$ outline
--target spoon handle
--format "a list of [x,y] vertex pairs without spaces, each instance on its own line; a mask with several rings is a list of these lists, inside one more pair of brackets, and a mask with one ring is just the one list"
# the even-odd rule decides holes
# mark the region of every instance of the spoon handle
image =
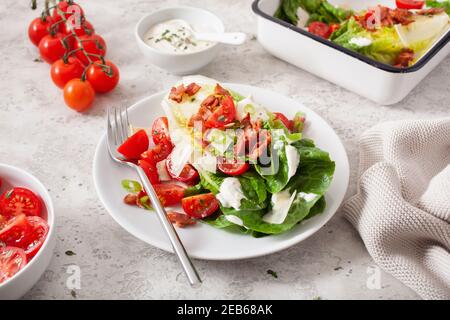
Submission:
[[246,34],[245,34],[241,32],[234,32],[230,33],[195,33],[195,38],[198,40],[217,42],[234,45],[239,45],[245,42],[246,38]]

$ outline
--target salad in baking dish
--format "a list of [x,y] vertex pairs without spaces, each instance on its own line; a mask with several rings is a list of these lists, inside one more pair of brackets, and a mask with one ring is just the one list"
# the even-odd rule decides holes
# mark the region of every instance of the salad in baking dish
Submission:
[[[313,141],[304,137],[302,133],[305,125],[305,115],[299,112],[291,119],[281,113],[269,111],[252,96],[244,97],[213,80],[202,76],[185,77],[169,91],[161,103],[166,116],[155,119],[151,129],[132,128],[135,133],[117,150],[128,160],[135,161],[144,169],[161,202],[167,209],[169,219],[179,227],[184,227],[201,221],[214,227],[252,235],[258,237],[286,232],[302,221],[324,211],[325,205],[324,196],[332,181],[335,165],[327,152],[316,147]],[[125,180],[121,182],[127,193],[123,199],[126,204],[151,209],[150,199],[137,181]],[[150,147],[149,134],[154,143]]]
[[450,29],[449,15],[450,11],[450,0],[429,0],[425,1],[419,0],[396,0],[396,5],[394,9],[379,5],[357,12],[347,8],[333,6],[326,0],[282,0],[278,9],[275,13],[275,17],[304,29],[318,36],[328,39],[337,44],[380,62],[402,68],[411,66],[446,32]]

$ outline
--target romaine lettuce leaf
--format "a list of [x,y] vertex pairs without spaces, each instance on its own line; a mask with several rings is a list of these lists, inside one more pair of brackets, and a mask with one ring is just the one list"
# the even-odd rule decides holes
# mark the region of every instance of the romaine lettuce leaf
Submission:
[[450,0],[444,0],[438,1],[432,0],[428,0],[426,1],[426,5],[427,7],[440,8],[444,8],[444,9],[449,16],[450,16]]

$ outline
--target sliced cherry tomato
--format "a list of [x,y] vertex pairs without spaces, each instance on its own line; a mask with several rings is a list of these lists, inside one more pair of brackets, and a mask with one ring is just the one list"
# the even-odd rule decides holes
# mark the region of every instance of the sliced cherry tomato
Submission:
[[[82,45],[89,56],[89,59],[93,62],[100,60],[100,56],[105,56],[107,48],[106,43],[100,35],[96,34],[86,35],[79,37],[81,44],[77,41],[74,45],[74,50],[80,49]],[[86,67],[89,63],[89,61],[85,54],[82,50],[75,51],[75,55]]]
[[197,171],[192,165],[188,164],[185,165],[181,172],[179,176],[176,175],[172,167],[172,160],[170,154],[166,160],[166,167],[167,171],[171,178],[189,184],[195,184],[197,183],[199,179],[199,175]]
[[89,21],[85,20],[83,20],[81,24],[73,26],[71,23],[68,23],[64,24],[62,33],[68,35],[72,33],[73,30],[77,36],[80,37],[86,35],[91,35],[95,33],[95,30],[93,26]]
[[156,184],[160,183],[160,181],[157,168],[156,163],[148,159],[142,159],[138,161],[139,166],[143,169],[151,183]]
[[141,155],[144,151],[148,150],[149,144],[149,139],[147,134],[145,130],[141,129],[134,134],[125,141],[117,150],[120,153],[128,160],[135,160],[139,159]]
[[0,210],[7,218],[23,214],[27,216],[40,216],[42,209],[42,203],[38,196],[29,189],[16,187],[12,189],[5,192],[0,198]]
[[57,33],[54,35],[47,35],[42,38],[39,43],[39,50],[41,58],[46,62],[51,64],[57,60],[61,59],[70,49],[70,41],[68,40],[64,41],[64,35],[61,33]]
[[53,23],[53,19],[49,16],[48,16],[43,19],[42,17],[35,18],[30,24],[28,28],[28,34],[29,38],[34,45],[38,46],[41,39],[45,36],[49,35],[50,28]]
[[426,1],[416,0],[396,0],[396,5],[398,8],[405,9],[420,9],[424,6],[425,2]]
[[91,84],[87,81],[76,78],[66,83],[64,87],[64,98],[66,105],[75,110],[79,112],[82,112],[88,109],[92,104],[94,100],[95,96],[95,92]]
[[308,27],[308,31],[311,33],[324,38],[327,39],[328,39],[331,34],[331,31],[329,26],[325,23],[317,21],[313,21]]
[[[159,200],[163,206],[171,206],[179,204],[184,196],[184,190],[185,188],[179,185],[175,184],[167,183],[169,184],[154,184],[153,186]],[[137,196],[137,205],[140,207],[150,207],[151,203],[150,199],[146,200],[146,201],[142,198],[148,195],[145,191],[140,191]],[[145,205],[141,202],[144,200],[145,201]]]
[[228,175],[234,176],[238,176],[243,174],[244,173],[249,170],[250,166],[248,163],[234,159],[234,161],[229,161],[227,162],[225,158],[219,158],[218,163],[218,169],[222,172]]
[[159,144],[156,145],[151,149],[141,154],[141,158],[144,159],[150,159],[154,162],[156,163],[166,159],[172,151],[173,147],[172,143],[168,140],[161,140]]
[[152,127],[152,138],[155,144],[159,144],[162,140],[170,140],[170,137],[168,129],[168,121],[167,117],[160,117],[154,120]]
[[57,87],[63,89],[67,82],[75,78],[81,78],[84,71],[84,67],[78,59],[74,57],[69,57],[66,62],[62,59],[57,60],[52,64],[50,73],[53,81]]
[[289,131],[292,131],[292,123],[284,114],[277,112],[274,113],[276,119],[280,120]]
[[236,109],[233,100],[231,96],[225,96],[222,101],[221,105],[209,116],[206,122],[206,126],[216,128],[222,128],[226,125],[234,121],[236,114]]
[[96,92],[101,93],[106,93],[114,89],[118,83],[120,78],[119,71],[115,64],[108,60],[107,59],[102,67],[98,62],[94,62],[88,69],[86,75],[87,79],[91,84]]
[[12,277],[17,273],[27,264],[27,260],[26,255],[23,249],[12,247],[6,246],[8,247],[0,247],[0,284],[8,279]]
[[0,231],[0,242],[3,242],[5,245],[18,247],[24,249],[30,243],[29,238],[31,227],[28,222],[27,218],[23,213],[21,215],[14,217],[4,224],[3,228]]
[[219,209],[219,203],[213,193],[208,193],[206,194],[202,194],[184,198],[181,201],[182,207],[186,214],[194,218],[202,219],[212,214]]
[[49,230],[49,226],[47,222],[43,219],[34,215],[33,217],[27,217],[27,221],[30,226],[29,234],[27,235],[28,243],[24,249],[28,262],[35,256],[42,246],[47,236]]
[[329,25],[330,31],[330,35],[334,32],[340,28],[340,24],[338,23],[333,23]]

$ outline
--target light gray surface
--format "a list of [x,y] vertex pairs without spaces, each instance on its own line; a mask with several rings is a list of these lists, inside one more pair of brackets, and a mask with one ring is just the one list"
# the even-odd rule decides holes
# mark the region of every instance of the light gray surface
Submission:
[[[203,287],[195,290],[189,287],[174,256],[140,242],[115,223],[102,206],[96,195],[92,179],[92,160],[96,144],[104,129],[105,109],[108,105],[131,104],[146,96],[169,87],[178,78],[154,67],[139,52],[133,36],[134,25],[141,16],[153,10],[173,4],[201,6],[221,15],[228,31],[243,31],[251,35],[255,32],[255,19],[250,9],[250,1],[136,1],[80,0],[89,19],[108,44],[108,57],[120,67],[121,83],[113,93],[98,97],[93,108],[86,114],[76,114],[64,105],[62,94],[50,81],[48,64],[33,61],[39,55],[26,38],[27,25],[37,13],[28,9],[25,2],[7,0],[0,2],[0,12],[9,12],[0,16],[0,75],[0,161],[26,169],[35,175],[49,188],[54,201],[57,218],[57,243],[55,255],[49,268],[39,282],[25,297],[29,299],[59,298],[72,299],[115,298],[149,299],[164,298],[186,299],[227,298],[311,299],[317,297],[324,299],[407,299],[418,298],[413,292],[385,273],[381,273],[381,289],[368,289],[366,284],[373,263],[359,237],[340,212],[321,230],[302,243],[282,252],[265,257],[243,261],[227,262],[194,261],[204,279]],[[428,118],[448,115],[450,102],[449,90],[450,62],[449,57],[402,102],[390,107],[380,106],[270,56],[254,38],[241,47],[226,47],[214,62],[203,70],[202,74],[224,81],[250,84],[276,91],[299,100],[325,118],[336,129],[348,151],[352,172],[348,195],[354,193],[358,158],[357,139],[364,130],[381,121],[412,118]],[[81,289],[73,292],[67,288],[67,267],[74,264],[81,268]],[[268,268],[278,272],[278,280],[267,274]],[[77,255],[67,256],[66,250],[72,250]]]

